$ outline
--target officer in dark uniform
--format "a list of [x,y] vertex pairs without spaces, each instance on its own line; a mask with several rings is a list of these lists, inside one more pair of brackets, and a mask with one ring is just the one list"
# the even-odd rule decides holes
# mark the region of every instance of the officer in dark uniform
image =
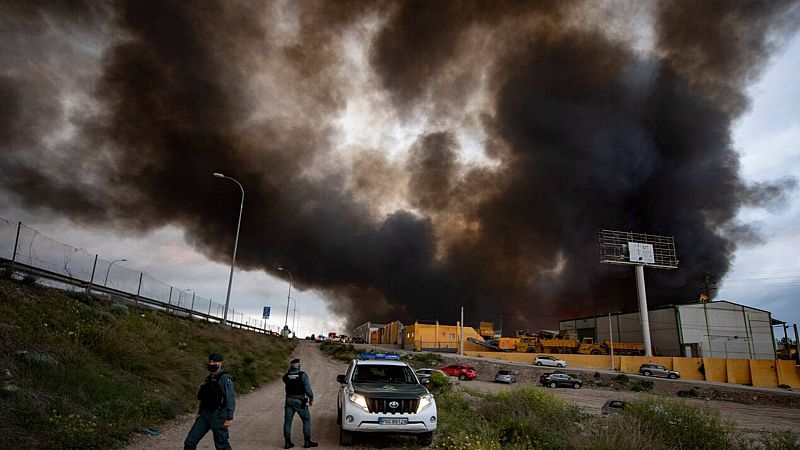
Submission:
[[304,444],[303,448],[317,447],[318,443],[311,441],[311,421],[309,408],[313,403],[313,394],[309,380],[308,375],[300,370],[300,359],[292,359],[289,370],[283,377],[286,393],[285,406],[284,427],[285,449],[291,448],[295,445],[291,442],[291,429],[293,418],[295,412],[299,415],[303,423]]
[[217,353],[209,354],[208,367],[209,374],[198,391],[197,397],[200,402],[198,415],[184,442],[184,450],[195,450],[200,440],[211,430],[216,450],[231,450],[228,429],[232,422],[235,408],[234,388],[231,376],[222,369],[223,356]]

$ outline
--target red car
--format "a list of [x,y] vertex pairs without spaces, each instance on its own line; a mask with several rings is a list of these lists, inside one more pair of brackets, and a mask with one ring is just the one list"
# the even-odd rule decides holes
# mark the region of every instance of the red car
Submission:
[[441,370],[451,376],[455,376],[462,380],[470,380],[474,379],[477,375],[476,371],[471,367],[466,365],[460,364],[453,364],[448,366],[442,367]]

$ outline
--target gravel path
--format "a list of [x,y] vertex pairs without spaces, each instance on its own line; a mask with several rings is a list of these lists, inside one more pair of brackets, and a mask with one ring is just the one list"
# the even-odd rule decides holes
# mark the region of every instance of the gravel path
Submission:
[[[284,385],[281,380],[277,380],[247,395],[238,397],[234,421],[230,429],[230,440],[232,448],[236,450],[256,450],[274,448],[283,448]],[[301,341],[292,357],[301,358],[301,369],[308,373],[315,396],[315,404],[311,407],[312,421],[312,439],[320,444],[320,449],[339,448],[338,443],[339,432],[336,423],[336,397],[339,385],[335,379],[336,374],[343,373],[347,364],[334,362],[323,355],[316,344]],[[182,449],[184,440],[194,420],[194,415],[188,415],[174,421],[157,437],[141,437],[126,449],[131,450],[158,449]],[[295,415],[292,436],[296,448],[302,448],[303,439],[302,430],[302,421]],[[214,446],[210,432],[198,445],[198,449],[213,450]],[[198,374],[198,384],[201,380],[203,374]]]

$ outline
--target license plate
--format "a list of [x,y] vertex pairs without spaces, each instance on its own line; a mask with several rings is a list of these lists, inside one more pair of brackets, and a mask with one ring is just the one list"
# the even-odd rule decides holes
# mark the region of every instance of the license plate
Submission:
[[381,417],[383,418],[379,418],[379,424],[384,425],[406,425],[408,422],[408,418],[395,418]]

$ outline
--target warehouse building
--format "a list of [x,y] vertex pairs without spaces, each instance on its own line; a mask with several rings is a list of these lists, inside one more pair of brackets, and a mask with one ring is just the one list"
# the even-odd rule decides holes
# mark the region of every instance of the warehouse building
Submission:
[[[650,329],[654,355],[665,356],[685,356],[711,358],[749,359],[776,359],[775,341],[772,327],[774,323],[770,312],[726,301],[660,306],[649,310]],[[613,342],[643,342],[640,315],[637,311],[565,320],[560,322],[559,328],[562,335],[575,335],[579,338],[592,337],[599,341],[606,340],[613,336]]]
[[368,321],[361,325],[356,327],[352,331],[352,338],[358,338],[363,339],[363,342],[369,344],[375,344],[379,343],[379,340],[374,340],[372,332],[376,332],[381,329],[385,326],[385,324],[377,323],[373,323]]

